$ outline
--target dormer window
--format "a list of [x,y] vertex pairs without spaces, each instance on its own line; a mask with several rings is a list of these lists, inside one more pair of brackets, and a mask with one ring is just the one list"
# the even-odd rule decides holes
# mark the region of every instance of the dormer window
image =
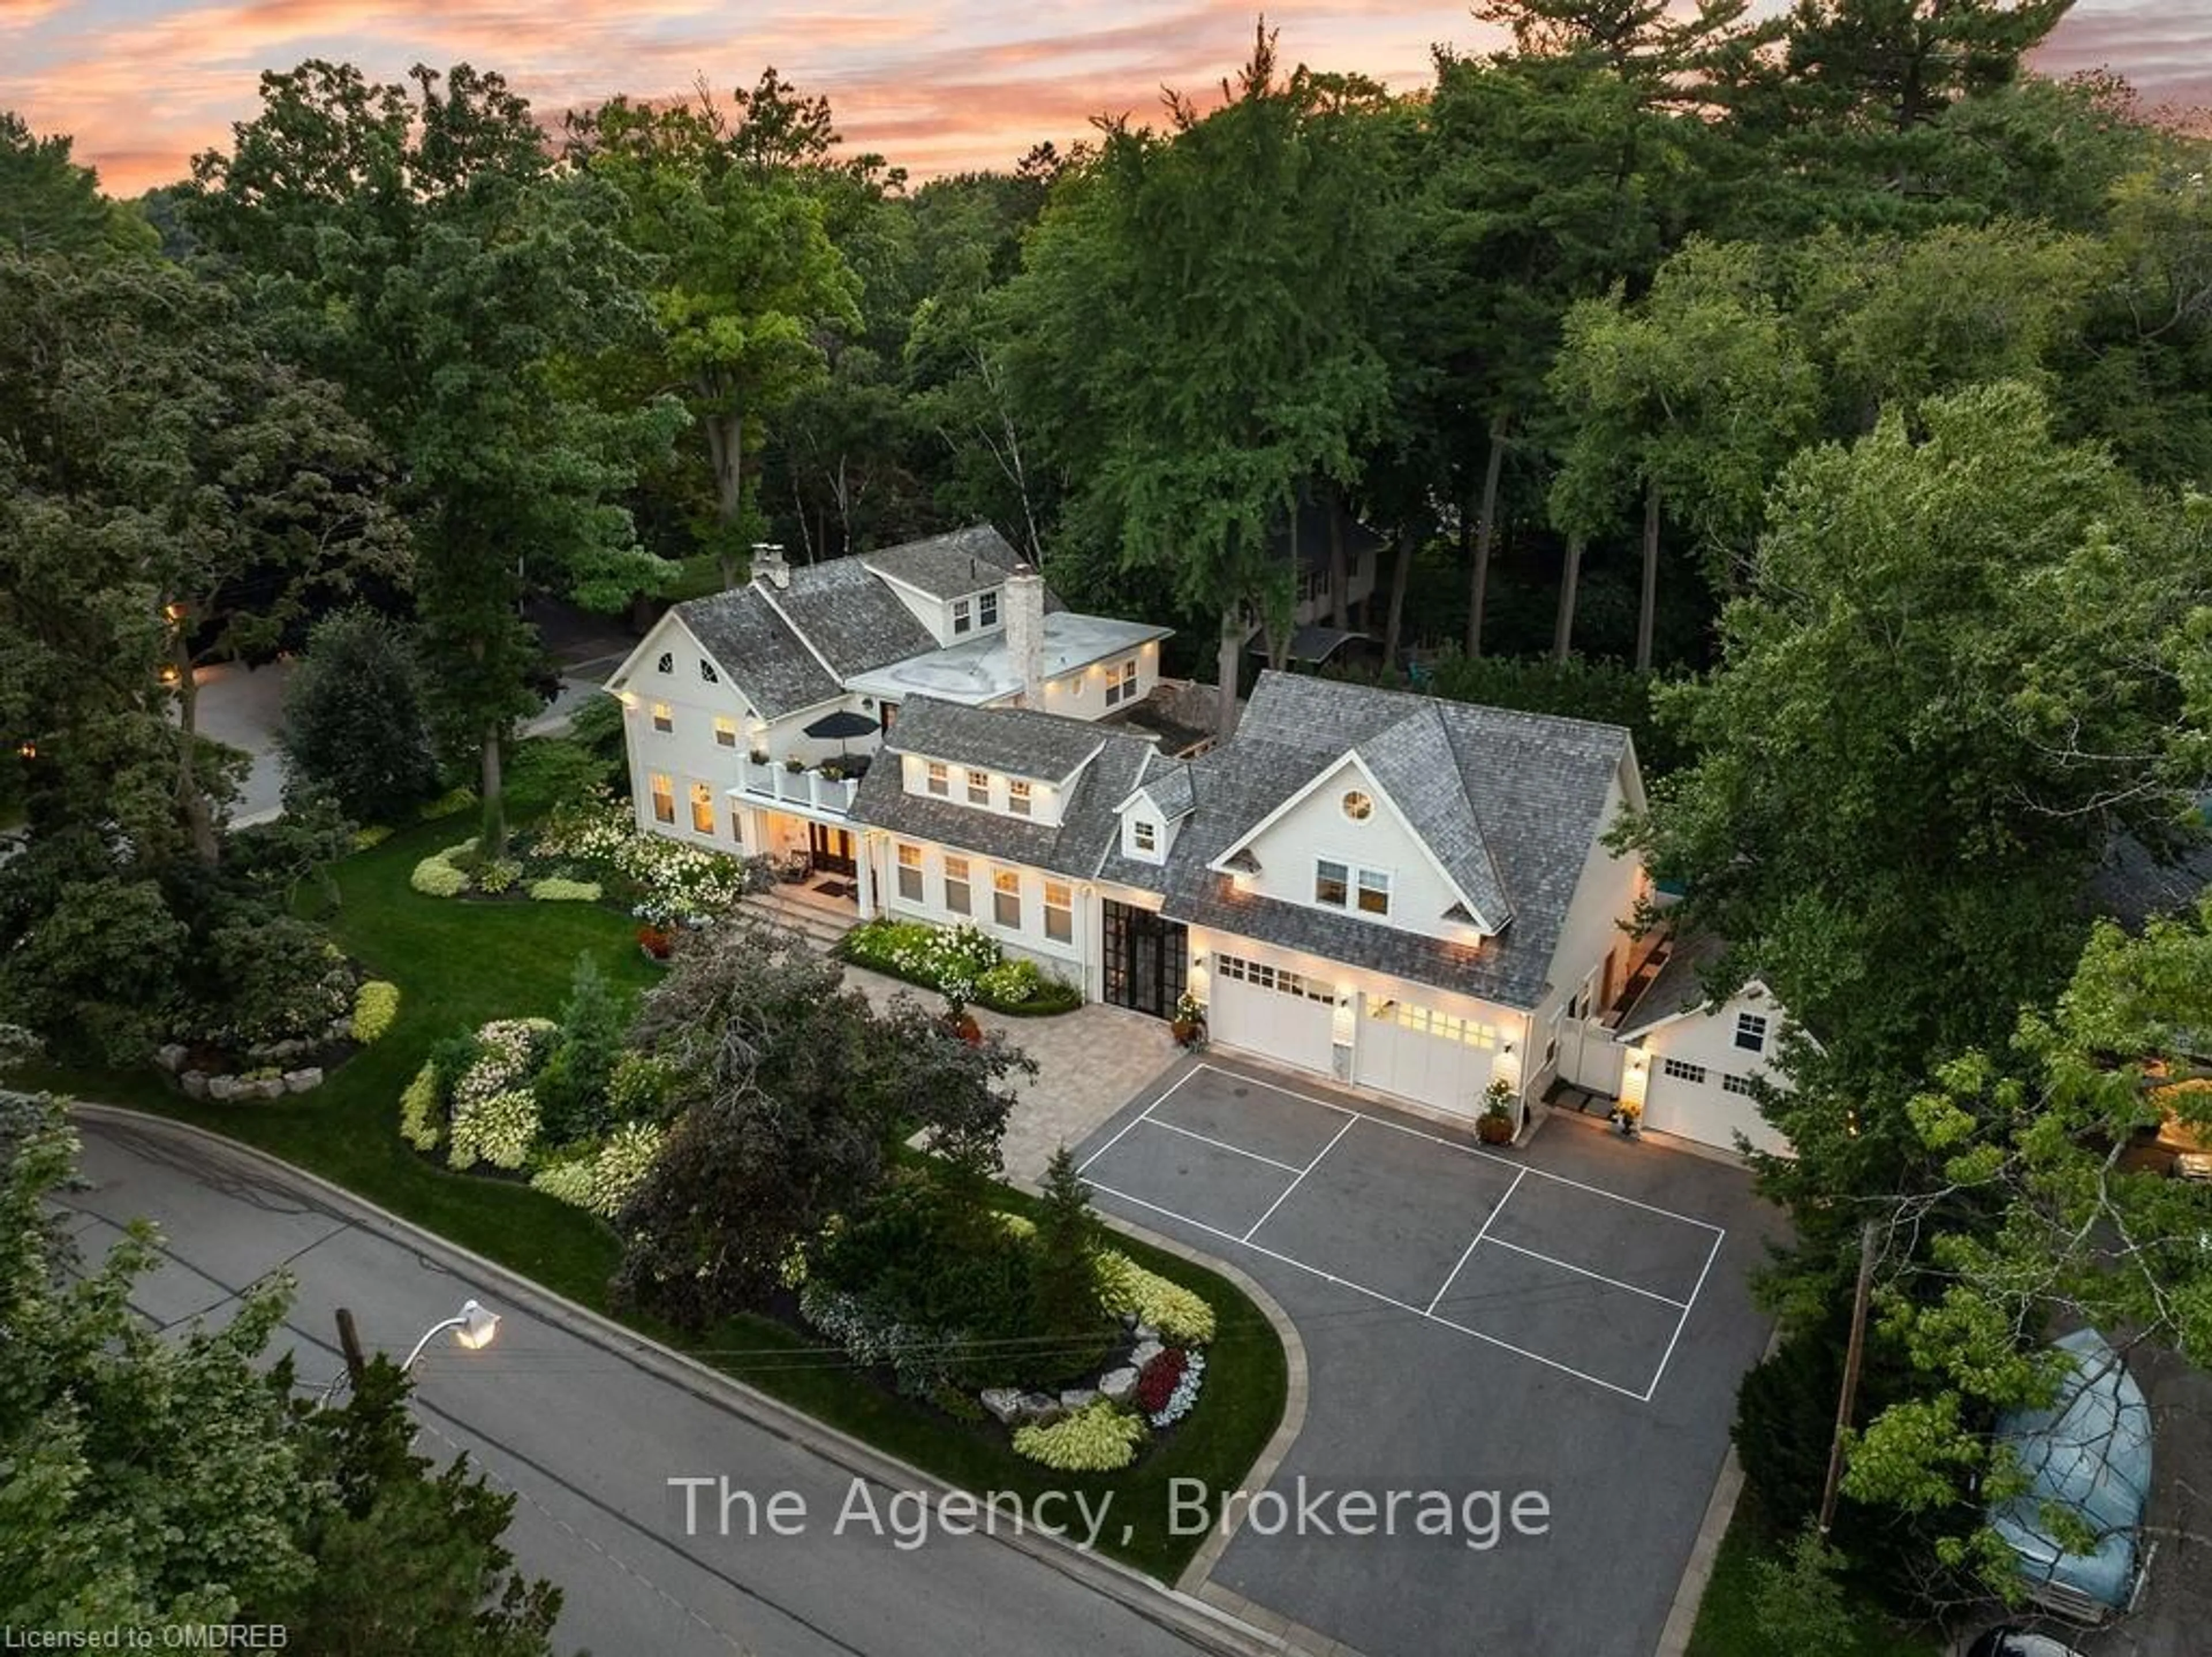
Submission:
[[999,594],[995,589],[981,594],[976,600],[979,625],[983,628],[995,627],[999,618]]
[[1151,820],[1139,819],[1132,824],[1132,844],[1137,852],[1147,856],[1157,856],[1158,849],[1158,825]]
[[956,636],[965,635],[973,629],[973,608],[971,600],[965,599],[953,600],[951,606],[952,631]]
[[945,763],[933,760],[926,763],[926,787],[928,794],[940,797],[949,796],[949,771]]
[[990,776],[987,771],[969,769],[965,775],[967,801],[971,806],[988,807],[990,802]]
[[1031,815],[1032,808],[1031,783],[1022,779],[1011,779],[1009,783],[1008,808],[1013,814],[1027,817]]

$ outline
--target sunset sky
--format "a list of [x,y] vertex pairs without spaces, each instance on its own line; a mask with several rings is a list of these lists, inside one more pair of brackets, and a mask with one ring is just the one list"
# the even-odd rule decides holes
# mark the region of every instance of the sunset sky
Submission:
[[[772,64],[804,91],[828,93],[846,137],[921,176],[963,168],[1006,165],[1039,138],[1066,143],[1099,111],[1156,115],[1162,85],[1201,90],[1236,68],[1249,48],[1255,8],[1243,0],[794,0],[749,6],[716,0],[0,0],[0,107],[19,111],[38,132],[67,131],[112,192],[128,194],[181,175],[192,152],[228,143],[228,125],[255,108],[257,74],[315,56],[354,61],[378,77],[396,78],[414,61],[498,69],[542,111],[596,101],[617,90],[646,96],[682,92],[701,76],[723,94]],[[2133,80],[2148,103],[2212,107],[2212,0],[2081,0],[2039,59],[2050,73],[2108,64]],[[1403,0],[1276,0],[1267,7],[1287,59],[1371,75],[1402,89],[1425,82],[1431,41],[1480,52],[1498,42],[1462,6]]]

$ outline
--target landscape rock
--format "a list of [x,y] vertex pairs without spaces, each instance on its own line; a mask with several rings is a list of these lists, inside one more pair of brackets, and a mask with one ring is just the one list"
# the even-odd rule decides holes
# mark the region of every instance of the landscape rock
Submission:
[[1129,1356],[1128,1364],[1140,1371],[1160,1355],[1164,1349],[1158,1339],[1146,1339],[1139,1342]]
[[1024,1422],[1040,1425],[1048,1425],[1063,1419],[1066,1413],[1057,1398],[1042,1392],[1028,1392],[1022,1395],[1019,1405],[1020,1418]]
[[1023,1399],[1022,1392],[1017,1388],[995,1387],[983,1390],[979,1396],[983,1408],[1001,1424],[1012,1424],[1020,1416]]
[[1160,1339],[1160,1332],[1155,1326],[1138,1322],[1133,1325],[1132,1331],[1135,1341],[1140,1344],[1147,1341],[1157,1342]]
[[156,1049],[155,1056],[156,1063],[163,1069],[173,1074],[179,1072],[183,1067],[188,1050],[183,1044],[167,1044]]
[[1071,1415],[1097,1401],[1100,1394],[1097,1389],[1065,1389],[1059,1394],[1059,1401],[1062,1408]]
[[320,1086],[324,1079],[324,1073],[320,1067],[310,1067],[285,1072],[282,1079],[286,1091],[293,1094],[303,1093]]
[[343,1041],[350,1039],[353,1033],[352,1020],[349,1016],[343,1015],[332,1021],[326,1028],[325,1034],[327,1039],[333,1041]]
[[250,1091],[240,1095],[265,1101],[281,1099],[286,1093],[286,1083],[282,1075],[260,1079],[250,1085]]
[[216,1075],[206,1078],[205,1096],[211,1100],[220,1102],[230,1102],[240,1099],[246,1084],[239,1078],[232,1075]]
[[1126,1403],[1134,1395],[1139,1374],[1134,1368],[1124,1366],[1109,1370],[1100,1378],[1097,1390],[1100,1395],[1114,1404]]
[[209,1095],[209,1075],[204,1072],[194,1069],[184,1072],[180,1079],[182,1088],[187,1097],[196,1100],[205,1100]]

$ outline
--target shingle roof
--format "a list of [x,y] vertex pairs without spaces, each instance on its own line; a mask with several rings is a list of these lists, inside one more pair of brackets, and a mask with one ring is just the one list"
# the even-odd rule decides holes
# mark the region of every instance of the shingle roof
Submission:
[[[972,707],[921,695],[902,703],[896,720],[884,743],[886,748],[1055,783],[1064,780],[1114,734],[1094,722],[1029,709]],[[1152,746],[1147,739],[1129,738],[1146,749]]]
[[1425,702],[1407,717],[1360,744],[1356,752],[1491,932],[1504,929],[1513,911],[1468,796],[1439,703]]
[[[1085,734],[1084,756],[1091,756],[1063,802],[1060,823],[1041,824],[939,798],[905,793],[899,765],[878,761],[856,792],[852,814],[856,820],[911,838],[929,840],[1000,862],[1017,862],[1079,879],[1091,878],[1120,832],[1116,806],[1128,794],[1153,746],[1149,739],[1026,710],[971,709],[918,698],[903,705],[884,746],[888,751],[939,755],[936,744],[966,735],[965,752],[939,756],[993,765],[984,755],[1018,743],[1023,734],[1047,745],[1060,740],[1037,723],[1075,727]],[[1031,777],[1042,775],[1033,759],[1006,768]],[[916,721],[929,744],[915,741]]]
[[[1169,917],[1523,1008],[1542,1000],[1550,960],[1590,847],[1602,828],[1607,790],[1626,751],[1628,733],[1618,727],[1436,700],[1401,692],[1271,673],[1263,673],[1235,737],[1190,763],[1196,809],[1177,838],[1162,882],[1158,871],[1112,855],[1102,874],[1164,890]],[[1495,891],[1510,905],[1512,920],[1503,933],[1473,948],[1316,908],[1232,892],[1229,880],[1206,867],[1323,769],[1418,719],[1433,716],[1443,734],[1415,728],[1382,743],[1388,768],[1422,804],[1401,806],[1439,823],[1457,809],[1441,780],[1413,789],[1401,771],[1420,754],[1455,774],[1471,834],[1452,848],[1463,867],[1476,845],[1486,850]]]
[[836,698],[842,689],[756,588],[744,588],[678,603],[673,611],[767,720]]
[[902,600],[856,556],[791,569],[787,588],[754,586],[826,661],[839,679],[847,679],[884,664],[937,649],[937,641]]
[[949,533],[857,556],[867,566],[942,600],[960,597],[1000,583],[1021,560],[1016,550],[987,521]]
[[1620,1019],[1615,1033],[1625,1039],[1682,1014],[1699,1010],[1710,999],[1704,980],[1705,972],[1725,953],[1726,941],[1710,933],[1672,941],[1668,955],[1648,985]]
[[1192,811],[1194,802],[1189,763],[1156,753],[1148,762],[1136,785],[1146,792],[1167,819],[1173,820]]

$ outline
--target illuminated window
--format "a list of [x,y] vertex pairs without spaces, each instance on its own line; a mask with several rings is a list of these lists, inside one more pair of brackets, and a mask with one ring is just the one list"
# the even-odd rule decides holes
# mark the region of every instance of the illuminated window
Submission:
[[1364,821],[1370,816],[1373,809],[1372,798],[1360,790],[1352,790],[1343,795],[1340,803],[1343,813],[1349,819],[1355,821]]
[[969,804],[975,806],[988,806],[990,797],[989,774],[986,771],[970,769],[965,774],[967,800]]
[[706,783],[695,782],[690,785],[690,795],[691,825],[696,832],[711,836],[716,832],[716,816],[712,790]]
[[944,859],[944,905],[949,911],[963,916],[971,914],[970,874],[969,859],[947,854]]
[[1014,814],[1026,817],[1031,815],[1032,801],[1030,783],[1027,780],[1012,779],[1009,783],[1009,809]]
[[942,797],[949,795],[949,783],[948,768],[944,762],[928,761],[926,766],[926,784],[928,794]]
[[1072,888],[1066,883],[1047,880],[1044,884],[1044,927],[1046,936],[1052,941],[1066,943],[1072,941]]
[[737,746],[738,730],[736,722],[726,716],[718,716],[714,718],[714,727],[716,742],[720,746],[732,749]]
[[1018,930],[1022,926],[1021,883],[1018,871],[1001,869],[994,872],[994,914],[997,923],[1003,928]]
[[675,808],[672,779],[667,774],[653,773],[650,778],[650,789],[653,815],[658,822],[672,825],[675,820]]
[[1386,917],[1389,911],[1390,876],[1382,872],[1361,869],[1358,877],[1358,906],[1361,912]]
[[903,900],[918,904],[923,901],[923,855],[921,846],[902,844],[896,847],[898,896]]
[[672,710],[669,704],[655,703],[652,709],[652,718],[654,729],[662,734],[672,732]]
[[1318,904],[1340,909],[1346,907],[1348,900],[1349,870],[1343,862],[1323,859],[1316,862],[1315,901]]

